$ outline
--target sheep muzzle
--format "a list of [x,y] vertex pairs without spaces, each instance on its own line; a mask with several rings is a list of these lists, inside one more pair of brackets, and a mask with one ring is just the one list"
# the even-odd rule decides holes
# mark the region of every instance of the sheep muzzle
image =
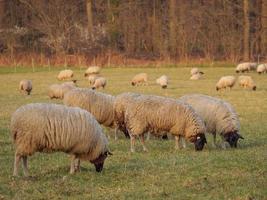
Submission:
[[195,146],[195,150],[198,151],[199,151],[203,150],[205,144],[207,143],[206,138],[204,134],[201,134],[197,136],[195,142],[194,141]]

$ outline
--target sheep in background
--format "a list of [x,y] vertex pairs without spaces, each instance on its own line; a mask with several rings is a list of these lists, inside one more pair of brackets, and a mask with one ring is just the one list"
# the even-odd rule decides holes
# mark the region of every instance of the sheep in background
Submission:
[[162,75],[162,76],[157,79],[156,78],[156,83],[160,85],[163,89],[166,89],[168,84],[168,77],[166,75]]
[[[144,134],[147,132],[157,135],[162,135],[165,131],[170,133],[175,136],[176,144],[176,148],[178,148],[178,138],[183,135],[186,139],[195,144],[195,150],[202,150],[206,142],[205,134],[205,127],[203,122],[190,106],[178,101],[174,99],[150,95],[142,95],[130,93],[124,93],[120,95],[120,99],[125,101],[127,103],[124,108],[125,110],[122,114],[121,120],[125,121],[124,122],[123,126],[125,126],[129,133],[131,138],[131,152],[134,152],[135,137],[140,136],[142,145],[144,151],[148,151],[147,150],[144,143]],[[129,97],[132,100],[128,101]]]
[[[213,144],[215,147],[216,141],[216,134],[221,136],[222,140],[228,142],[232,148],[237,146],[238,139],[244,139],[240,134],[240,122],[238,116],[235,111],[233,107],[228,103],[220,99],[213,97],[205,95],[199,94],[191,94],[189,95],[184,95],[178,99],[190,105],[204,121],[206,126],[207,132],[213,134]],[[225,144],[223,142],[223,148],[225,148]]]
[[197,74],[202,74],[200,75],[205,74],[197,68],[195,67],[196,68],[192,68],[190,72],[192,77],[194,75]]
[[[105,126],[109,128],[116,128],[115,125],[114,118],[114,114],[113,107],[115,98],[114,96],[102,93],[90,89],[86,89],[79,88],[72,90],[65,94],[64,96],[63,103],[68,106],[77,107],[79,107],[88,111],[93,115],[100,124]],[[117,139],[117,130],[115,129],[115,139]],[[128,134],[124,132],[124,133],[127,138]]]
[[71,174],[79,170],[80,164],[80,159],[89,161],[94,164],[97,172],[101,172],[106,158],[109,153],[108,146],[108,142],[106,137],[103,133],[102,129],[93,116],[88,112],[79,108],[71,108],[63,105],[39,103],[35,103],[22,106],[13,113],[11,120],[11,136],[16,149],[13,175],[18,176],[18,170],[21,158],[23,162],[24,175],[27,176],[29,175],[27,163],[27,157],[32,155],[36,152],[43,152],[50,153],[56,151],[61,151],[66,153],[72,155],[70,171]]
[[146,85],[148,80],[148,76],[147,73],[140,73],[136,75],[132,78],[131,82],[132,86],[143,84]]
[[267,73],[267,62],[266,64],[262,64],[258,65],[257,69],[257,73],[261,74],[262,73]]
[[196,73],[198,74],[193,74],[190,78],[190,80],[197,80],[202,79],[202,74],[200,73]]
[[104,77],[100,77],[96,79],[92,87],[93,90],[97,89],[102,87],[104,89],[107,83],[106,79]]
[[48,91],[48,95],[50,98],[51,99],[55,98],[56,99],[63,99],[65,93],[66,93],[71,90],[76,88],[76,80],[75,82],[71,81],[70,82],[66,82],[61,84],[53,84],[49,86]]
[[94,84],[96,79],[101,77],[97,74],[92,74],[88,76],[88,80],[90,85],[93,85]]
[[27,93],[27,95],[31,95],[30,94],[32,90],[32,82],[33,81],[29,80],[23,79],[25,80],[21,80],[19,84],[19,87],[20,91],[23,91]]
[[249,76],[239,76],[238,81],[239,81],[239,85],[244,88],[249,88],[253,90],[256,90],[256,85],[252,78]]
[[57,77],[57,79],[61,81],[62,80],[68,79],[72,78],[74,74],[73,71],[68,69],[69,70],[64,70],[60,71]]
[[224,76],[222,77],[221,77],[219,81],[218,81],[216,85],[216,89],[217,91],[223,88],[227,89],[225,88],[229,87],[230,89],[235,85],[236,79],[234,76]]
[[254,70],[256,70],[257,66],[257,63],[245,62],[246,63],[241,63],[237,65],[236,69],[236,73],[243,72],[241,73],[245,72],[248,72]]
[[85,71],[84,76],[86,77],[93,74],[99,74],[101,70],[102,69],[98,66],[92,66],[88,67],[89,68]]

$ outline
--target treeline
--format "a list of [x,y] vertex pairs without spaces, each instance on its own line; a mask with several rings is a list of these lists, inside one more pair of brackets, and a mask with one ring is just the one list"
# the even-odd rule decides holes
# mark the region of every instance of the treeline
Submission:
[[39,54],[45,57],[51,57],[57,55],[81,55],[92,58],[103,55],[123,55],[123,57],[139,59],[180,61],[194,59],[222,60],[235,61],[245,61],[258,58],[264,59],[267,54],[267,0],[0,0],[0,55],[8,55],[11,59],[22,54]]

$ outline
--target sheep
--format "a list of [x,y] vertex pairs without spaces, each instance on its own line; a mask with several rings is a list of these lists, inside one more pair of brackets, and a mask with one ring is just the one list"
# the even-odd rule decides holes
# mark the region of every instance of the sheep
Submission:
[[88,67],[89,68],[85,71],[84,76],[86,77],[92,74],[99,74],[101,70],[102,69],[98,66],[92,66]]
[[163,89],[166,89],[168,84],[168,77],[166,75],[162,75],[162,76],[157,79],[156,78],[156,83],[160,85]]
[[[240,134],[240,122],[237,114],[232,106],[227,102],[217,98],[205,95],[199,94],[189,94],[191,95],[186,95],[179,98],[181,101],[186,103],[193,107],[193,108],[202,119],[205,123],[207,132],[213,134],[213,147],[216,143],[216,134],[220,135],[223,141],[225,141],[229,143],[231,147],[237,147],[237,143],[238,139],[244,139]],[[225,144],[223,142],[223,148],[225,148]]]
[[101,127],[90,113],[80,108],[72,108],[62,105],[42,103],[33,103],[19,107],[13,114],[11,120],[11,130],[10,134],[13,140],[15,147],[15,158],[13,175],[17,177],[20,160],[23,159],[23,168],[25,177],[29,175],[27,163],[27,157],[32,155],[36,152],[41,152],[50,153],[56,151],[61,151],[71,155],[71,161],[70,172],[71,174],[79,170],[80,163],[80,159],[87,160],[94,164],[96,171],[101,173],[106,157],[110,153],[108,149],[108,142],[106,136],[104,135]]
[[94,83],[92,87],[93,90],[97,89],[101,87],[104,89],[107,83],[106,79],[103,77],[99,77],[101,78],[97,78]]
[[256,70],[257,64],[258,63],[245,62],[243,63],[241,63],[237,65],[236,69],[236,73],[243,72],[241,73],[245,72],[248,72],[254,70]]
[[[114,96],[102,93],[90,89],[86,89],[78,88],[67,92],[64,96],[63,103],[68,106],[77,107],[79,107],[88,111],[95,117],[98,122],[99,123],[109,128],[116,128],[115,126],[114,117],[113,106],[115,98]],[[115,129],[115,139],[117,139],[117,129]],[[125,136],[128,137],[130,136],[125,132],[124,131]]]
[[256,89],[256,85],[253,80],[250,76],[239,76],[238,81],[239,81],[239,85],[244,88],[249,88],[255,91]]
[[200,73],[195,73],[197,74],[193,74],[190,78],[190,80],[198,80],[202,78],[202,74]]
[[117,96],[115,100],[115,106],[117,100],[126,102],[121,107],[123,112],[121,112],[121,119],[115,119],[115,121],[124,121],[122,125],[126,128],[130,135],[131,141],[131,152],[135,152],[134,143],[135,145],[135,137],[140,136],[142,145],[144,151],[148,151],[144,143],[144,134],[149,131],[151,133],[158,135],[165,134],[165,131],[170,133],[175,136],[176,143],[175,147],[178,148],[178,137],[183,136],[191,142],[195,144],[195,148],[197,151],[202,150],[206,142],[205,134],[205,127],[203,122],[190,106],[178,101],[174,99],[150,95],[142,95],[131,93],[124,93]]
[[29,80],[23,79],[25,80],[21,80],[19,84],[19,87],[20,91],[23,91],[27,93],[27,95],[31,95],[30,94],[32,90],[32,82],[33,81]]
[[100,78],[100,76],[96,74],[92,74],[88,76],[88,80],[90,85],[93,85],[94,84],[96,79],[99,78]]
[[63,99],[65,93],[71,90],[76,88],[76,84],[75,83],[77,82],[70,81],[72,82],[67,82],[60,84],[53,84],[49,86],[48,91],[48,95],[50,98],[51,99],[55,98],[56,99]]
[[197,74],[205,74],[197,68],[195,67],[196,68],[192,68],[190,72],[192,77],[194,75]]
[[64,70],[60,71],[57,77],[57,79],[61,81],[62,80],[68,79],[72,78],[74,74],[72,70]]
[[148,80],[148,76],[147,73],[140,73],[136,75],[132,78],[131,82],[132,86],[138,85],[140,84],[144,84],[146,85]]
[[229,87],[230,89],[235,85],[236,79],[234,76],[224,76],[222,77],[221,77],[219,81],[218,81],[216,85],[216,89],[217,91],[223,88],[227,89],[225,88]]
[[257,73],[259,74],[263,73],[267,73],[267,62],[266,64],[262,64],[258,65],[257,69]]

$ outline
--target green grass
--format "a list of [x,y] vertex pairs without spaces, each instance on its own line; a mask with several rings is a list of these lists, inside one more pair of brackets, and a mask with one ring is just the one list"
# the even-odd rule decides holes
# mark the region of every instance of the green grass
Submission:
[[[57,70],[36,72],[32,73],[30,68],[19,73],[13,73],[13,69],[0,71],[0,199],[109,199],[217,199],[267,199],[267,179],[266,175],[267,161],[267,75],[250,74],[254,79],[258,87],[257,91],[244,90],[237,86],[231,91],[215,92],[215,84],[220,76],[234,74],[234,68],[224,67],[210,68],[212,67],[203,68],[205,75],[203,80],[195,81],[189,81],[190,68],[170,68],[112,68],[104,69],[102,73],[108,80],[107,88],[103,91],[114,95],[128,91],[166,96],[175,98],[188,93],[202,93],[221,98],[230,102],[236,109],[240,117],[242,134],[246,139],[239,142],[239,148],[223,150],[219,148],[214,150],[209,143],[202,152],[195,152],[192,145],[183,150],[174,151],[174,140],[164,141],[153,139],[147,142],[149,153],[142,153],[141,143],[137,142],[137,152],[131,155],[128,141],[121,134],[118,141],[114,141],[112,133],[108,133],[110,137],[110,148],[114,155],[106,160],[103,173],[96,173],[93,166],[87,162],[82,162],[82,172],[74,175],[69,175],[69,158],[67,154],[60,153],[48,154],[35,153],[29,160],[29,166],[32,177],[28,178],[21,176],[17,178],[12,177],[14,150],[9,134],[9,126],[11,114],[20,106],[32,102],[40,102],[61,103],[61,100],[50,100],[47,95],[47,88],[50,84],[60,82],[56,80]],[[133,75],[143,71],[149,74],[149,86],[141,87],[134,87],[130,86],[130,80]],[[22,95],[18,90],[19,81],[25,78],[33,80],[33,94],[29,96]],[[163,73],[170,77],[169,89],[163,90],[155,83],[155,79]],[[89,87],[83,76],[83,71],[76,69],[75,76],[80,87]],[[211,141],[211,137],[207,136],[208,142]]]

